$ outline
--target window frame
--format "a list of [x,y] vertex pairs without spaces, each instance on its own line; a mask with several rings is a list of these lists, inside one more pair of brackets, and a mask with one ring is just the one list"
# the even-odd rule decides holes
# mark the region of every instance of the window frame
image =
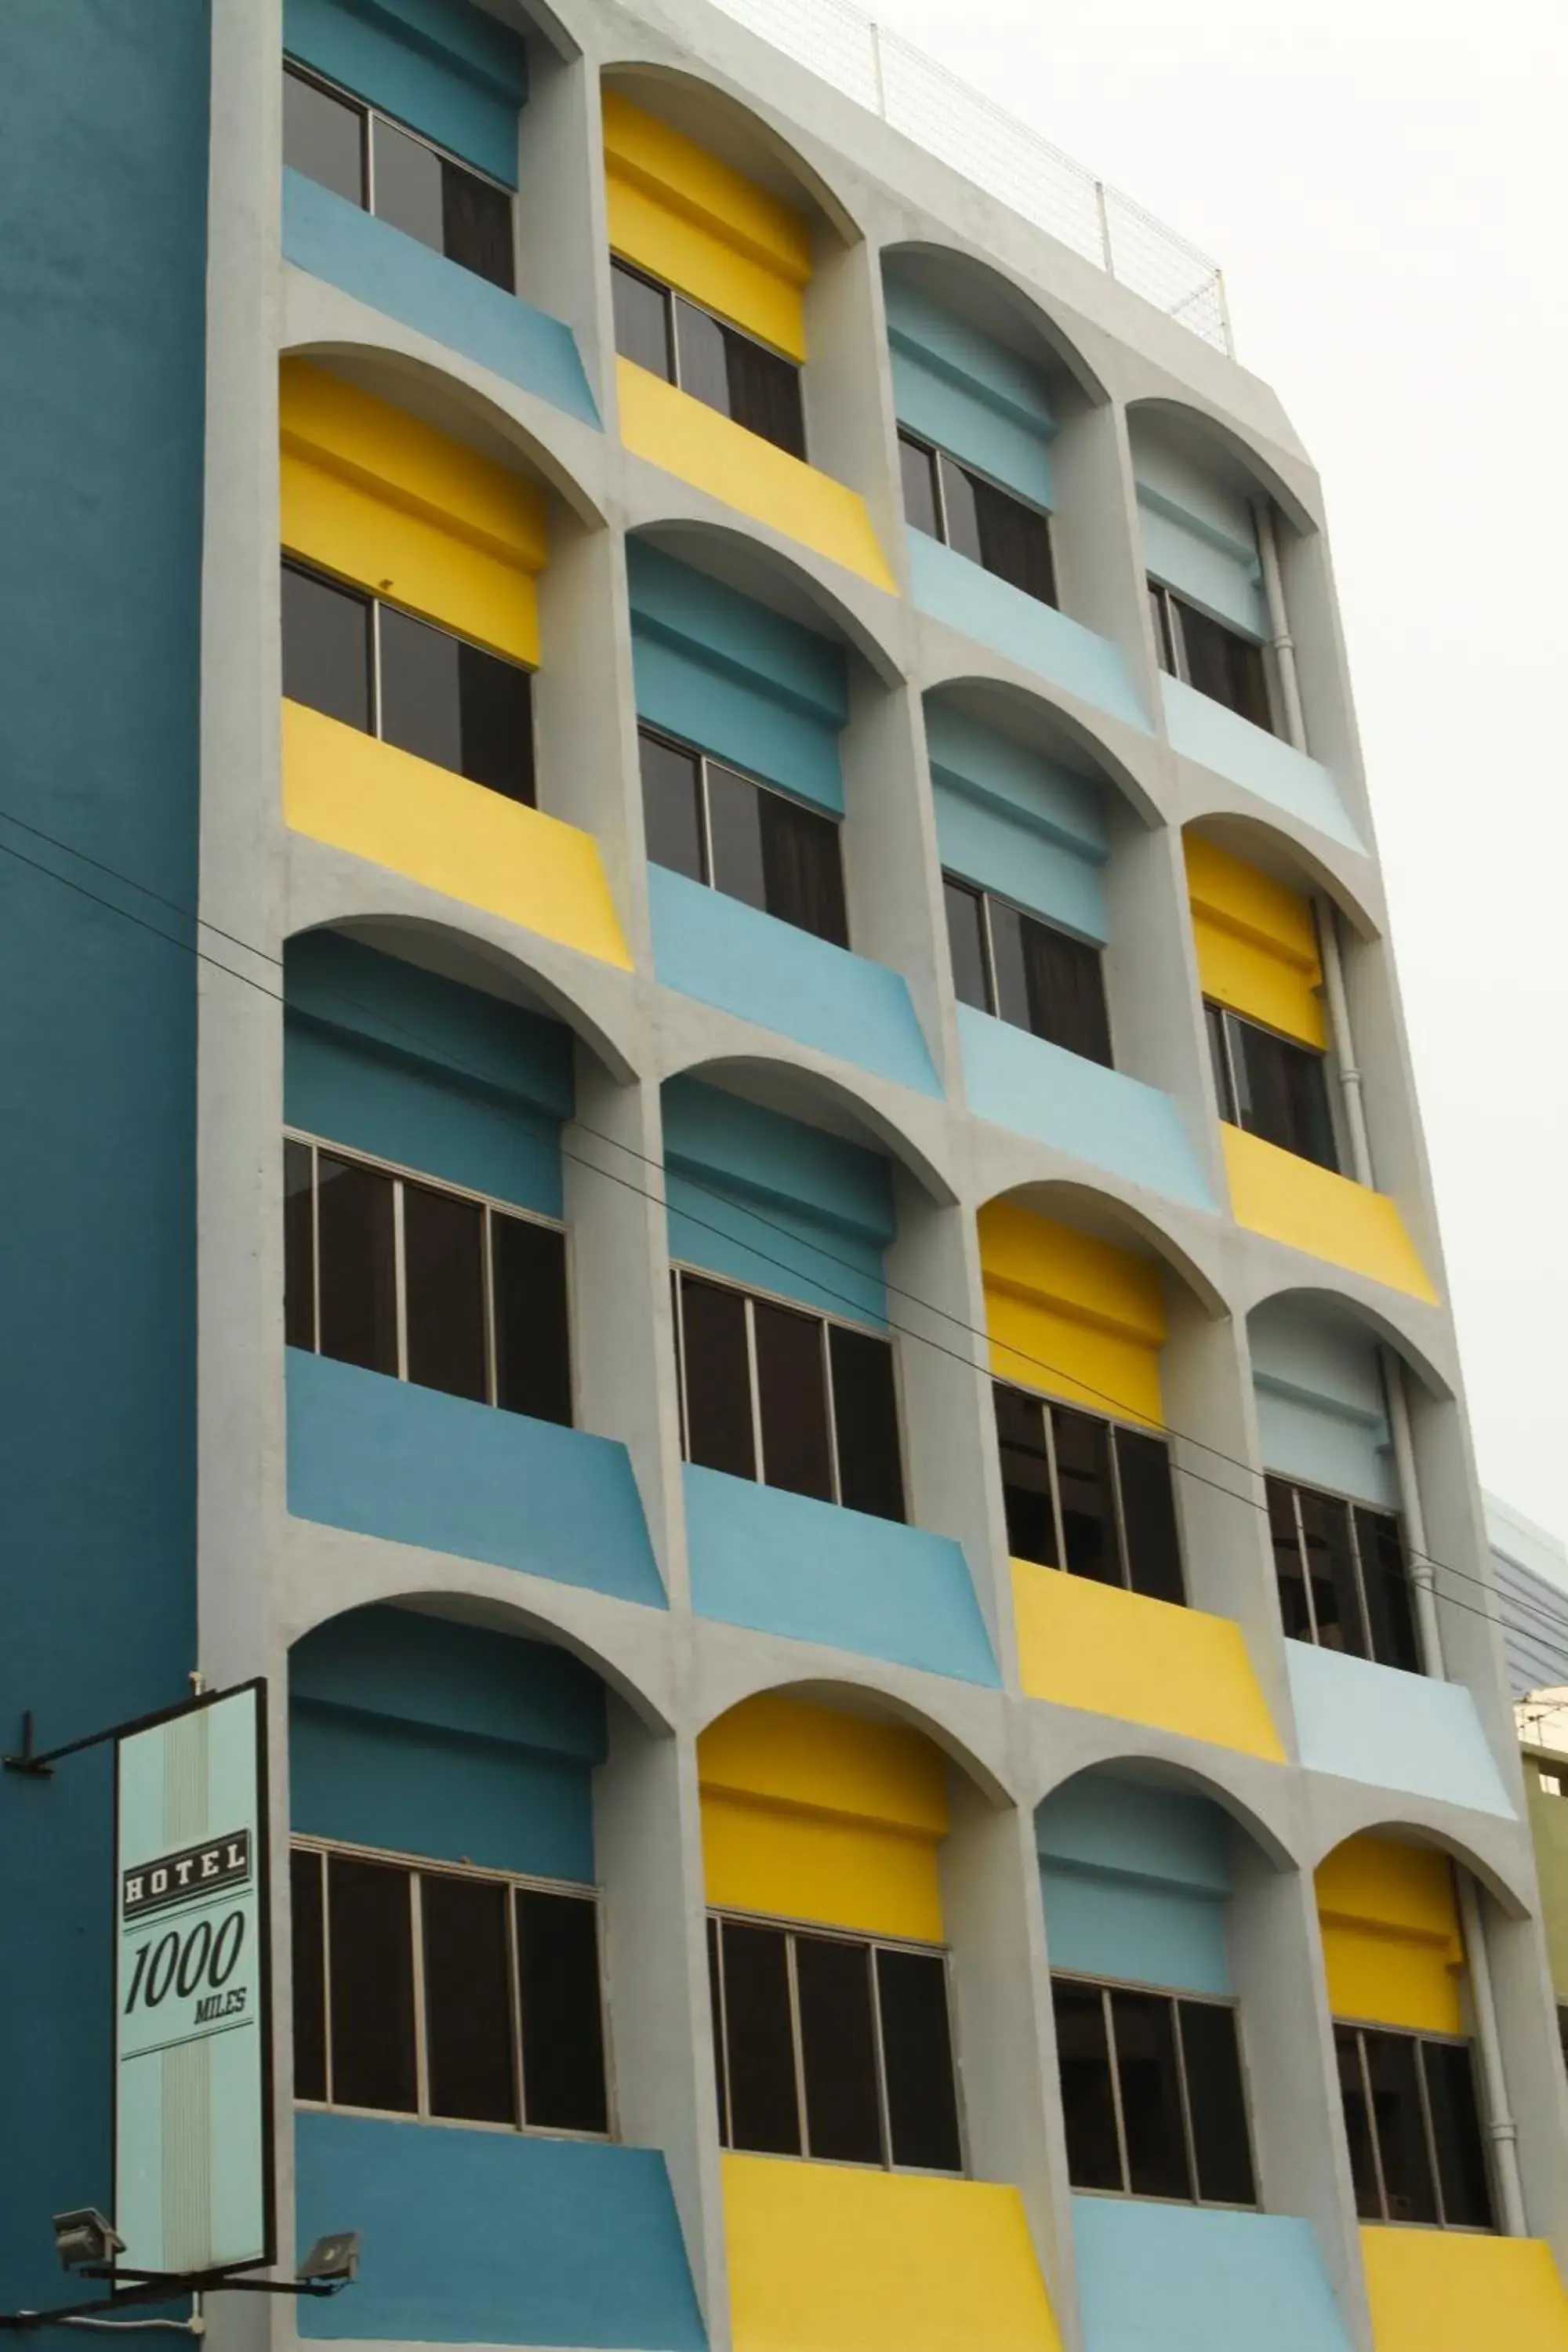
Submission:
[[[360,163],[362,198],[358,208],[375,219],[385,217],[376,212],[374,198],[374,142],[370,125],[378,118],[455,169],[498,192],[508,202],[511,252],[511,285],[497,290],[509,291],[517,299],[518,236],[517,189],[452,151],[405,119],[365,99],[285,51],[282,59],[282,71],[355,111],[360,122]],[[481,282],[498,283],[469,268],[468,275],[481,277]],[[453,260],[454,267],[467,268],[468,265]],[[443,250],[440,258],[452,260]]]
[[[1054,1534],[1058,1557],[1057,1563],[1031,1563],[1068,1576],[1079,1573],[1068,1566],[1066,1536],[1052,1410],[1057,1406],[1103,1424],[1111,1434],[1113,1517],[1122,1575],[1121,1589],[1151,1599],[1132,1579],[1121,1487],[1121,1467],[1115,1433],[1125,1430],[1133,1436],[1157,1438],[1163,1444],[1171,1482],[1172,1512],[1176,1532],[1177,1566],[1183,1586],[1183,1606],[1190,1606],[1181,1518],[1176,1504],[1175,1472],[1169,1431],[1116,1416],[992,1375],[994,1420],[995,1391],[1007,1389],[1042,1409]],[[999,1466],[1002,1440],[997,1431]]]
[[839,887],[845,908],[845,940],[832,940],[766,908],[758,910],[829,945],[841,946],[845,952],[853,952],[849,935],[848,896],[843,851],[844,819],[826,808],[679,735],[669,730],[645,722],[639,716],[637,721],[637,740],[647,738],[696,763],[699,805],[699,834],[701,866],[700,886],[721,896],[731,897],[713,878],[713,853],[709,768],[714,765],[743,782],[760,793],[767,794],[832,826],[837,853]]
[[[835,1327],[884,1342],[890,1359],[898,1442],[900,1493],[906,1514],[909,1507],[909,1456],[899,1349],[891,1328],[885,1333],[850,1317],[824,1311],[787,1294],[748,1284],[683,1259],[671,1258],[679,1431],[683,1463],[691,1463],[687,1391],[687,1350],[681,1284],[686,1276],[740,1297],[744,1304],[753,1459],[758,1466],[751,1483],[768,1486],[753,1303],[777,1307],[818,1323],[833,1495],[831,1507],[855,1507],[843,1503],[837,1406],[834,1395],[830,1333]],[[908,1517],[887,1524],[910,1524]]]
[[285,1121],[283,1141],[306,1147],[311,1151],[311,1299],[312,1345],[307,1352],[321,1358],[321,1271],[319,1155],[322,1152],[364,1168],[394,1181],[394,1280],[398,1364],[395,1378],[412,1386],[408,1372],[408,1328],[403,1186],[410,1184],[482,1209],[481,1265],[483,1270],[487,1410],[508,1411],[499,1401],[499,1359],[492,1220],[499,1215],[559,1234],[563,1240],[566,1294],[567,1387],[573,1419],[563,1426],[577,1428],[579,1404],[576,1352],[572,1341],[577,1320],[573,1234],[567,1223],[362,1150]]
[[[1404,1514],[1340,1490],[1331,1489],[1265,1468],[1265,1480],[1289,1491],[1304,1591],[1313,1647],[1327,1647],[1320,1639],[1310,1577],[1307,1571],[1306,1540],[1300,1505],[1303,1493],[1345,1507],[1356,1592],[1366,1645],[1358,1654],[1366,1662],[1390,1666],[1390,1670],[1425,1672],[1425,1668],[1403,1669],[1376,1655],[1372,1640],[1372,1618],[1366,1592],[1366,1573],[1356,1520],[1358,1512],[1389,1520],[1397,1531],[1414,1620],[1415,1612],[1414,1580],[1410,1573],[1410,1559]],[[1284,1638],[1300,1640],[1302,1636],[1287,1634]]]
[[[1194,2193],[1189,2198],[1173,2198],[1132,2189],[1071,2187],[1071,2194],[1178,2206],[1202,2206],[1208,2210],[1255,2212],[1264,2210],[1259,2186],[1251,2081],[1238,1995],[1211,1995],[1137,1979],[1094,1976],[1051,1966],[1048,1980],[1100,1995],[1120,2168],[1125,2184],[1131,2178],[1111,2003],[1115,1993],[1132,1993],[1167,2002],[1173,2012],[1172,2036],[1181,2106],[1180,2121],[1184,2155]],[[1233,2016],[1248,2165],[1256,2192],[1250,2204],[1205,2198],[1197,2192],[1199,2177],[1184,2042],[1178,2011],[1184,2002],[1227,2011]]]
[[[1099,1066],[1115,1068],[1115,1040],[1111,1027],[1109,997],[1104,986],[1103,949],[1100,943],[1084,940],[1062,924],[1053,922],[1034,910],[948,867],[942,868],[942,886],[970,897],[979,905],[982,956],[987,1001],[984,1009],[988,1015],[1016,1027],[998,1010],[999,1000],[991,910],[994,904],[1004,906],[1019,918],[1089,950],[1096,957],[1110,1059]],[[1042,1032],[1030,1029],[1022,1032],[1056,1044]]]
[[[1216,1107],[1220,1121],[1244,1133],[1258,1135],[1258,1129],[1244,1125],[1240,1114],[1241,1089],[1237,1080],[1237,1049],[1232,1024],[1240,1024],[1316,1061],[1322,1079],[1327,1132],[1333,1157],[1331,1163],[1318,1161],[1284,1145],[1272,1146],[1315,1166],[1327,1166],[1331,1173],[1342,1174],[1343,1151],[1332,1087],[1329,1084],[1330,1050],[1311,1045],[1304,1040],[1205,994],[1201,999],[1206,1029],[1212,1018],[1219,1032],[1224,1084],[1215,1083]],[[1211,1048],[1209,1059],[1212,1069],[1215,1057]]]
[[805,362],[745,326],[609,247],[611,266],[660,295],[664,304],[666,341],[671,373],[661,379],[706,407],[712,406],[699,394],[688,391],[684,382],[677,303],[683,302],[707,317],[727,334],[733,334],[791,369],[799,397],[801,452],[787,449],[723,411],[728,420],[805,464],[811,464],[805,396]]
[[[1374,2184],[1381,2213],[1376,2217],[1359,2217],[1366,2225],[1491,2237],[1501,2234],[1496,2218],[1499,2208],[1495,2168],[1475,2072],[1475,2037],[1392,2025],[1381,2021],[1332,2015],[1332,2030],[1355,2035],[1358,2067]],[[1434,2222],[1391,2218],[1364,2038],[1369,2032],[1416,2044],[1415,2067],[1423,2140],[1434,2204],[1439,2218]],[[1489,2199],[1495,2217],[1490,2225],[1447,2221],[1442,2176],[1422,2045],[1428,2042],[1464,2050],[1468,2055],[1476,2100],[1479,2139]],[[1342,2093],[1341,2098],[1341,2130],[1345,2130]]]
[[[1182,618],[1183,610],[1189,608],[1242,646],[1256,651],[1259,660],[1263,706],[1268,717],[1262,730],[1280,737],[1277,716],[1278,699],[1267,641],[1261,641],[1207,613],[1193,598],[1146,571],[1145,581],[1152,607],[1158,667],[1197,693],[1205,691],[1193,684]],[[1220,703],[1248,724],[1260,724],[1233,704]]]
[[[951,1947],[774,1913],[753,1912],[737,1906],[708,1905],[704,1922],[774,1930],[784,1936],[796,2108],[802,2146],[796,2154],[777,2158],[860,2171],[877,2171],[938,2179],[971,2179],[972,2167],[958,2042]],[[812,2154],[795,1939],[797,1934],[867,1951],[879,2123],[884,2156],[879,2164]],[[894,2160],[877,1953],[883,1949],[941,1961],[947,2011],[954,2110],[957,2121],[960,2161],[959,2170],[897,2164]],[[722,2111],[719,2125],[721,2148],[739,2153],[732,2139],[731,2068],[724,1982],[723,1933],[718,1936],[719,1969],[717,1981],[709,1984],[715,2028],[723,2054]]]
[[[620,2137],[610,2021],[605,1894],[602,1886],[437,1859],[291,1830],[288,1841],[290,1866],[296,1851],[321,1857],[323,2063],[329,2095],[323,2101],[291,2094],[296,2108],[404,2121],[431,2127],[577,2140],[595,2145],[618,2144]],[[421,1879],[425,1876],[454,1878],[504,1888],[512,2078],[518,2122],[447,2116],[431,2112]],[[333,1854],[407,1873],[412,1993],[414,2012],[416,2107],[412,2110],[369,2107],[337,2102],[331,2096],[331,1940],[327,1863]],[[514,1895],[518,1891],[548,1893],[592,1902],[595,1910],[598,2013],[605,2077],[606,2126],[604,2132],[527,2122],[523,2029]],[[290,1971],[290,2022],[295,1988]]]
[[[896,440],[923,454],[931,462],[933,509],[939,526],[939,543],[960,554],[952,539],[943,468],[944,460],[968,478],[1009,500],[1044,524],[1053,596],[1041,599],[1011,581],[1004,583],[1017,588],[1017,593],[1060,612],[1052,511],[927,436],[895,419]],[[988,576],[1005,578],[980,562],[976,568],[987,571]],[[904,511],[906,529],[918,530]]]

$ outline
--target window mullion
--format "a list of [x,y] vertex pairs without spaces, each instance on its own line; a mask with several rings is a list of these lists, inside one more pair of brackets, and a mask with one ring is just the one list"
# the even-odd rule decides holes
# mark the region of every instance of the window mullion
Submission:
[[1320,1643],[1311,1575],[1301,1513],[1300,1487],[1293,1482],[1289,1489],[1299,1564],[1300,1569],[1311,1639],[1315,1646]]
[[493,1233],[494,1213],[488,1202],[483,1205],[481,1236],[481,1278],[483,1288],[487,1396],[491,1406],[499,1406],[499,1370],[496,1317]]
[[1377,1662],[1372,1613],[1368,1603],[1365,1575],[1360,1542],[1357,1510],[1347,1499],[1344,1505],[1354,1580],[1368,1658]]
[[697,762],[698,770],[700,826],[700,845],[703,866],[703,880],[707,887],[715,887],[711,823],[711,800],[709,778],[709,761],[706,755],[699,754]]
[[1363,2032],[1356,2028],[1355,2038],[1358,2069],[1361,2080],[1369,2145],[1371,2149],[1375,2188],[1381,2218],[1385,2224],[1389,2220],[1389,2208],[1370,2071]]
[[371,598],[370,603],[370,653],[372,730],[376,740],[383,740],[383,714],[381,625],[382,605],[379,598]]
[[1122,2194],[1131,2195],[1131,2177],[1125,2122],[1122,2106],[1111,1995],[1107,1988],[1100,1988],[1104,2033],[1107,2047]]
[[1228,1010],[1222,1008],[1221,1022],[1226,1076],[1229,1088],[1232,1119],[1239,1128],[1242,1124],[1242,1096],[1237,1077],[1234,1017]]
[[987,998],[987,1012],[996,1018],[999,1001],[991,914],[992,900],[990,892],[981,890],[977,895],[980,908],[984,974]]
[[321,1353],[321,1278],[319,1205],[320,1196],[319,1163],[319,1146],[313,1140],[310,1144],[312,1296],[311,1303],[312,1321],[311,1345],[313,1352]]
[[406,1286],[404,1200],[405,1188],[401,1179],[394,1181],[394,1268],[398,1377],[405,1381],[408,1377]]
[[374,152],[372,109],[359,107],[363,209],[374,215],[375,196],[374,161]]
[[717,2005],[720,2046],[722,2056],[722,2144],[727,2148],[734,2148],[734,2136],[732,2115],[732,2069],[728,2020],[727,1999],[725,1921],[721,1917],[715,1921],[715,1948],[718,1958],[717,1979],[711,1990],[711,1997]]
[[797,2102],[798,2132],[802,2155],[808,2158],[811,2154],[809,2119],[806,2096],[803,2035],[801,2026],[795,1933],[786,1932],[784,1936],[787,1981],[790,2007],[792,2044]]
[[506,1887],[506,1940],[509,1973],[509,2003],[512,2032],[512,2068],[514,2090],[514,2111],[521,2128],[528,2123],[523,2052],[524,2021],[522,2016],[521,1981],[521,1953],[517,1920],[517,1884],[504,1881]]
[[1061,1500],[1052,1409],[1048,1402],[1040,1399],[1039,1407],[1045,1437],[1050,1495],[1058,1563],[1063,1573],[1068,1570],[1068,1564],[1065,1536],[1065,1523]]
[[945,489],[944,470],[942,455],[932,445],[928,451],[932,485],[932,499],[941,543],[951,546]]
[[1108,1422],[1106,1425],[1108,1433],[1107,1453],[1110,1474],[1112,1515],[1116,1532],[1124,1589],[1134,1590],[1131,1557],[1127,1538],[1121,1496],[1121,1470],[1117,1424]]
[[891,2134],[890,2104],[888,2088],[880,2001],[879,1971],[878,1966],[879,1947],[873,1940],[867,1948],[870,1981],[874,2061],[878,2090],[879,2123],[882,2143],[884,2169],[892,2170],[895,2162]]
[[324,2089],[327,2104],[332,2104],[334,2096],[333,2074],[330,1856],[324,1852],[317,1852],[315,1858],[320,1876],[322,1953],[324,2073]]
[[423,1928],[422,1880],[420,1872],[412,1870],[407,1874],[410,1891],[410,1922],[413,1943],[412,1958],[412,1979],[415,2017],[416,2112],[424,2118],[429,2116],[427,2030]]
[[758,1483],[766,1484],[766,1466],[761,1404],[759,1367],[755,1327],[754,1300],[747,1294],[744,1298],[750,1399],[752,1423],[754,1460]]
[[1436,2135],[1431,2112],[1425,2059],[1425,2044],[1421,2037],[1412,2037],[1415,2043],[1415,2069],[1426,2149],[1434,2203],[1441,2228],[1447,2226],[1440,2167],[1438,2162]]
[[835,1505],[842,1500],[842,1480],[839,1458],[831,1353],[831,1328],[826,1318],[819,1318],[819,1359],[824,1387],[831,1480]]
[[677,388],[683,388],[681,382],[682,371],[678,304],[673,288],[665,286],[660,289],[665,305],[668,344],[670,357],[671,383]]
[[1193,2124],[1191,2090],[1188,2075],[1181,2002],[1173,1997],[1171,2004],[1173,2040],[1175,2047],[1178,2089],[1184,2145],[1187,2167],[1190,2197],[1194,2203],[1201,2202],[1202,2191],[1197,2167],[1195,2139]]

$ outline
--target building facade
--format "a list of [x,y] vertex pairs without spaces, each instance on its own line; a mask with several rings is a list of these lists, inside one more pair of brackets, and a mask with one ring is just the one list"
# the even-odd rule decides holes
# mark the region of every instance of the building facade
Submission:
[[[1433,2352],[1568,2341],[1565,2090],[1489,1556],[1315,477],[1274,396],[1227,358],[700,0],[174,0],[105,28],[83,0],[22,13],[11,90],[25,361],[15,354],[5,884],[16,1326],[5,1705],[48,1746],[210,1685],[267,1676],[273,1775],[278,2193],[285,2243],[358,2227],[362,2278],[330,2304],[213,2301],[214,2333],[667,2352]],[[71,2019],[108,2013],[102,1773],[5,1781],[8,2137],[0,2227],[12,2302],[46,2298],[49,2211],[109,2196],[104,2053]]]

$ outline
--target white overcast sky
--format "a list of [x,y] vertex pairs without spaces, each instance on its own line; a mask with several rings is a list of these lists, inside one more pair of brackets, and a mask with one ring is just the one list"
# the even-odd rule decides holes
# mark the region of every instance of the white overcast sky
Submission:
[[878,0],[872,12],[1213,254],[1225,269],[1240,358],[1277,390],[1324,480],[1335,562],[1483,1483],[1549,1528],[1568,1536],[1568,494],[1567,0]]

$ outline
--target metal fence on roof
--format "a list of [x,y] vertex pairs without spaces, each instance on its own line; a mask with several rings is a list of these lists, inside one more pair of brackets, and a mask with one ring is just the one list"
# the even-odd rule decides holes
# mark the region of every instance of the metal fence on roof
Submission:
[[1235,352],[1222,274],[1211,257],[902,37],[879,25],[848,0],[717,0],[727,14],[808,68],[1026,219],[1044,229],[1228,356]]

